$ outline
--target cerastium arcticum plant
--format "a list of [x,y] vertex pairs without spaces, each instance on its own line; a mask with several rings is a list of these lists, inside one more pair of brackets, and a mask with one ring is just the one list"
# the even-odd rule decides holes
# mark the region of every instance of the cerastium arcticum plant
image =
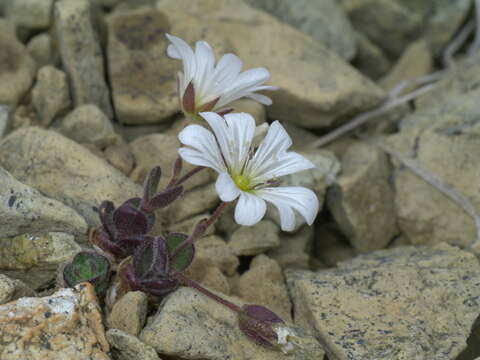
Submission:
[[[277,120],[270,125],[263,141],[257,146],[253,144],[256,127],[253,117],[244,113],[227,114],[225,108],[230,102],[246,96],[267,105],[272,101],[256,91],[275,89],[263,84],[270,76],[265,68],[252,69],[241,73],[242,62],[233,54],[225,54],[216,65],[212,49],[205,41],[197,42],[195,52],[180,38],[167,35],[171,43],[167,55],[183,61],[184,72],[179,74],[179,98],[183,112],[192,120],[203,121],[210,129],[197,124],[187,125],[178,136],[183,146],[179,150],[179,155],[173,166],[173,175],[165,189],[157,191],[162,169],[154,167],[145,180],[143,196],[129,199],[117,207],[109,200],[102,202],[98,208],[101,225],[91,232],[90,240],[95,251],[84,251],[76,255],[72,261],[64,266],[60,276],[62,285],[73,286],[82,281],[88,281],[95,285],[98,295],[105,298],[107,305],[127,291],[140,290],[155,298],[160,298],[172,292],[180,286],[189,286],[238,313],[239,327],[243,333],[258,344],[290,351],[295,338],[294,333],[279,316],[261,305],[245,305],[241,307],[214,293],[186,276],[185,272],[195,258],[195,243],[220,216],[229,203],[235,204],[234,220],[240,225],[251,226],[259,222],[265,214],[268,202],[278,209],[282,230],[291,231],[295,226],[295,213],[300,214],[310,226],[317,215],[319,204],[315,193],[303,187],[280,186],[280,177],[315,167],[312,163],[299,154],[287,150],[293,143],[283,127]],[[156,220],[156,211],[180,200],[184,189],[183,184],[205,167],[217,171],[216,190],[222,202],[212,214],[198,223],[190,234],[172,233],[154,236],[150,234]],[[188,173],[182,174],[182,161],[197,166]]]

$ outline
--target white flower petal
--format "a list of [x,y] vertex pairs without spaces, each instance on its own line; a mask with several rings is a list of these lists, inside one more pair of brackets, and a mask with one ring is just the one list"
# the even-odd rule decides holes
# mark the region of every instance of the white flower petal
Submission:
[[272,100],[268,97],[264,95],[256,93],[251,93],[247,95],[245,96],[249,98],[250,98],[262,104],[266,105],[270,105],[272,104]]
[[[192,162],[192,164],[210,167],[220,173],[224,172],[226,170],[224,162],[214,136],[210,131],[199,125],[189,125],[179,133],[178,137],[181,143],[194,149],[186,149],[179,152],[183,159],[188,162]],[[209,165],[198,164],[200,158],[204,159],[203,161],[209,164]],[[193,150],[198,153],[194,156],[193,152],[188,150]],[[187,155],[187,158],[182,157]]]
[[203,112],[198,114],[205,119],[209,125],[215,135],[216,140],[220,148],[222,154],[228,167],[232,162],[233,145],[231,147],[231,142],[233,141],[228,128],[227,123],[223,117],[214,112]]
[[206,90],[208,90],[208,80],[213,72],[215,60],[212,48],[210,46],[207,42],[203,41],[198,41],[196,44],[195,54],[196,68],[196,72],[194,76],[194,81],[195,89],[197,93],[196,95],[203,99],[203,97],[207,95]]
[[215,66],[214,74],[211,81],[214,81],[217,88],[226,89],[237,77],[240,73],[243,64],[240,58],[233,54],[224,54],[220,59],[216,67]]
[[229,138],[233,140],[230,146],[233,145],[232,164],[233,169],[238,171],[242,170],[249,155],[250,148],[255,132],[256,126],[254,118],[250,114],[244,113],[235,113],[231,114],[228,114],[224,116],[226,122],[229,130]]
[[234,217],[236,222],[241,225],[247,226],[251,226],[257,223],[262,219],[265,214],[266,210],[266,205],[265,201],[261,198],[255,195],[246,192],[242,192],[239,199],[235,209]]
[[289,231],[293,230],[291,208],[292,208],[298,212],[306,219],[307,224],[312,225],[319,210],[319,202],[317,197],[314,192],[309,189],[302,187],[278,187],[276,188],[265,188],[257,191],[256,194],[266,201],[270,202],[278,209],[280,216],[282,230]]
[[240,191],[237,187],[228,173],[221,173],[218,177],[216,183],[216,190],[221,200],[227,202],[233,201],[235,199],[240,195]]
[[257,172],[253,174],[258,182],[281,177],[287,175],[310,169],[315,168],[315,165],[303,156],[294,152],[286,152],[266,161],[257,168]]
[[[173,55],[172,57],[176,59],[181,58],[183,63],[185,81],[187,85],[193,78],[195,74],[196,70],[195,56],[193,51],[187,43],[183,40],[175,36],[168,34],[165,35],[171,43],[174,48],[167,48],[167,52],[168,56]],[[182,92],[186,89],[182,89],[181,88]]]

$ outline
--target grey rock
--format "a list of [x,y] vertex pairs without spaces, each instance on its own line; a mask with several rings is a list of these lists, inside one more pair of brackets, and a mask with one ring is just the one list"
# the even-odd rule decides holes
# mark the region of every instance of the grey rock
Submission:
[[287,270],[286,277],[294,305],[295,320],[315,333],[324,346],[329,358],[342,360],[353,359],[424,359],[453,360],[465,348],[470,329],[479,314],[478,301],[480,294],[480,266],[474,255],[442,243],[434,248],[420,247],[408,247],[378,251],[341,264],[339,269],[325,270],[315,273],[307,271]]
[[138,335],[144,326],[146,319],[148,301],[148,297],[145,293],[138,291],[132,291],[127,293],[114,304],[111,312],[108,318],[108,326],[134,336]]
[[104,148],[117,142],[119,136],[116,134],[112,124],[108,117],[95,105],[90,104],[79,106],[62,119],[58,129],[62,134],[79,143],[86,144],[91,144],[100,148]]
[[333,267],[337,266],[337,263],[351,259],[357,255],[358,251],[350,245],[348,241],[340,232],[335,225],[327,224],[323,224],[318,226],[315,232],[315,247],[314,245],[315,256],[324,264],[328,267]]
[[276,224],[268,220],[264,220],[250,227],[240,227],[232,233],[228,245],[237,256],[246,256],[257,255],[280,245],[280,241],[278,233],[279,229]]
[[57,69],[48,65],[43,67],[38,71],[36,83],[32,91],[32,103],[39,116],[41,124],[46,127],[49,126],[53,119],[67,111],[71,104],[69,88],[66,75],[63,71]]
[[107,161],[113,166],[119,170],[126,175],[129,175],[134,166],[135,159],[127,143],[125,143],[121,141],[117,144],[113,144],[107,147],[104,151],[104,156]]
[[385,248],[398,231],[395,215],[395,194],[389,182],[390,172],[391,172],[387,157],[382,151],[364,143],[358,142],[350,145],[342,159],[342,173],[328,192],[328,206],[341,231],[345,234],[352,246],[360,251],[366,251]]
[[382,49],[370,41],[364,34],[358,32],[356,33],[357,49],[357,54],[355,60],[355,66],[360,72],[370,78],[376,80],[387,74],[392,66],[392,63]]
[[[247,68],[261,66],[267,67],[271,74],[271,84],[279,87],[278,91],[268,92],[274,103],[266,109],[270,118],[289,121],[307,128],[317,128],[328,127],[345,119],[349,116],[376,106],[385,96],[384,92],[335,54],[301,32],[281,22],[264,12],[233,0],[204,0],[192,2],[187,0],[162,0],[157,6],[167,17],[172,26],[170,30],[191,44],[198,39],[199,32],[218,51],[235,52],[242,60]],[[216,46],[219,42],[224,49]]]
[[104,160],[96,156],[84,147],[69,139],[55,132],[33,127],[19,129],[5,137],[0,143],[0,164],[16,178],[20,181],[37,189],[48,196],[72,207],[82,215],[90,226],[95,226],[99,224],[98,214],[95,209],[104,200],[113,201],[117,206],[129,198],[138,196],[143,193],[141,187],[133,182],[119,171],[111,166]]
[[53,4],[55,0],[9,0],[5,8],[5,15],[14,22],[16,26],[30,30],[40,30],[47,29],[50,25]]
[[10,107],[2,105],[0,105],[0,138],[4,137],[10,129],[12,124],[11,125],[11,120]]
[[44,233],[46,231],[70,233],[76,235],[85,235],[87,231],[87,225],[84,219],[73,209],[56,200],[46,197],[36,190],[16,180],[12,175],[2,168],[0,168],[0,237],[8,237],[25,233],[36,234]]
[[161,360],[158,355],[154,348],[142,342],[136,337],[117,329],[109,329],[106,334],[107,339],[110,344],[118,353],[118,360]]
[[52,65],[56,65],[59,61],[57,53],[53,46],[51,36],[47,33],[40,33],[40,34],[33,36],[26,46],[31,56],[35,61],[38,66]]
[[314,231],[313,228],[305,225],[293,234],[284,232],[280,233],[280,246],[267,252],[266,255],[278,262],[282,268],[292,267],[297,268],[309,268],[309,266],[314,235]]
[[110,119],[113,115],[109,92],[105,79],[104,61],[98,37],[95,30],[92,6],[88,0],[60,0],[54,4],[55,34],[63,67],[68,75],[71,84],[72,96],[75,106],[86,104],[96,104]]
[[22,282],[23,281],[11,279],[7,275],[0,274],[0,305],[4,304],[11,301],[15,300],[21,297],[30,296],[34,296],[35,292]]

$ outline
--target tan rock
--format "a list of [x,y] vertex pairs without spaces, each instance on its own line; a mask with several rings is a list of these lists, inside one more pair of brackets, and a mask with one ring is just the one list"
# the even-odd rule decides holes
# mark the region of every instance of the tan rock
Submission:
[[34,36],[27,44],[27,48],[31,56],[39,67],[47,65],[56,65],[58,61],[58,55],[55,50],[53,46],[51,36],[47,33],[42,33]]
[[455,359],[466,346],[471,327],[479,314],[477,303],[480,293],[480,266],[474,255],[450,246],[443,244],[433,248],[423,247],[407,247],[377,251],[340,264],[340,269],[324,270],[316,273],[296,270],[286,270],[286,276],[294,307],[295,320],[300,324],[311,329],[324,346],[329,357],[341,360],[354,359],[407,359],[411,358],[447,360]]
[[257,255],[280,245],[279,233],[279,229],[277,225],[271,221],[267,220],[263,220],[251,227],[240,227],[231,234],[228,245],[232,249],[233,253],[239,256],[246,256]]
[[104,60],[93,20],[92,6],[88,0],[60,0],[55,3],[54,10],[55,25],[54,29],[59,51],[63,66],[69,77],[74,105],[95,104],[110,118],[113,116],[109,92],[105,79]]
[[[247,338],[241,331],[238,326],[237,314],[226,307],[189,288],[181,288],[166,298],[161,308],[142,332],[139,339],[153,347],[160,353],[170,356],[176,356],[186,359],[208,359],[225,360],[229,359],[242,360],[252,359],[273,360],[301,360],[322,359],[324,354],[317,342],[310,338],[298,338],[303,343],[301,350],[294,351],[291,355],[285,355],[281,352],[257,345]],[[237,298],[227,297],[228,301],[232,301],[239,305],[243,305]]]
[[328,267],[335,267],[340,262],[348,260],[357,255],[358,251],[351,246],[345,238],[333,225],[323,224],[317,228],[315,232],[315,256],[324,264]]
[[370,78],[376,80],[387,74],[392,66],[391,62],[386,55],[383,50],[369,40],[364,34],[358,32],[356,33],[357,51],[357,55],[355,59],[355,65],[361,72]]
[[105,336],[100,309],[92,286],[86,282],[71,289],[61,289],[51,296],[40,298],[22,298],[16,301],[0,306],[0,332],[1,336],[0,353],[2,359],[9,360],[27,360],[54,359],[63,360],[78,359],[107,360],[111,359],[107,354],[109,346]]
[[[209,218],[211,214],[206,213],[202,214],[199,214],[177,223],[173,224],[168,224],[166,225],[168,232],[178,232],[187,234],[191,234],[194,228],[201,220]],[[214,235],[217,223],[215,223],[208,227],[204,234],[205,236]]]
[[5,274],[13,278],[21,280],[33,289],[37,289],[47,285],[56,277],[58,265],[70,260],[77,253],[81,250],[80,246],[76,243],[72,235],[58,232],[52,232],[38,235],[26,234],[20,235],[13,237],[0,239],[0,270]]
[[2,20],[0,23],[0,47],[2,50],[0,53],[0,104],[12,106],[16,105],[26,93],[32,84],[36,69],[35,64],[24,45],[18,41],[9,24]]
[[138,291],[128,292],[114,304],[108,319],[108,327],[121,330],[121,331],[134,336],[138,335],[144,326],[146,319],[148,301],[148,297],[145,293]]
[[304,225],[300,230],[293,234],[284,232],[280,234],[280,246],[267,252],[266,255],[271,258],[277,261],[282,268],[292,267],[297,268],[302,268],[306,269],[309,268],[310,257],[314,233],[313,228]]
[[237,100],[230,104],[229,107],[234,109],[234,112],[244,112],[250,114],[255,120],[257,126],[258,126],[266,122],[266,106],[247,98],[244,98]]
[[69,88],[66,75],[63,71],[55,69],[53,66],[43,66],[38,72],[37,77],[37,81],[32,91],[32,103],[40,118],[42,125],[46,127],[50,125],[51,121],[56,117],[67,111],[70,106],[70,97]]
[[385,248],[398,231],[395,216],[394,192],[389,183],[390,171],[387,157],[382,151],[364,143],[358,142],[351,145],[342,158],[342,173],[328,193],[328,206],[341,230],[346,236],[354,248],[363,251]]
[[7,5],[5,9],[6,16],[14,22],[16,26],[32,30],[39,30],[46,29],[50,26],[52,9],[54,0],[15,0],[13,1],[7,1]]
[[128,145],[120,141],[119,143],[110,145],[106,148],[104,152],[104,156],[109,163],[116,168],[126,175],[129,175],[134,166],[135,159]]
[[0,164],[16,178],[22,182],[37,189],[46,195],[69,205],[79,212],[85,219],[89,225],[99,224],[98,213],[93,209],[104,200],[111,200],[117,205],[130,198],[142,194],[142,189],[119,171],[112,167],[105,161],[99,158],[82,146],[53,131],[49,131],[38,128],[21,128],[10,134],[0,142]]
[[142,342],[136,337],[117,329],[111,329],[107,331],[106,336],[108,341],[113,348],[119,352],[118,360],[161,360],[158,355],[154,348]]
[[271,259],[264,255],[258,255],[252,260],[249,270],[242,274],[238,280],[236,286],[232,292],[248,304],[257,304],[265,306],[274,312],[279,316],[286,321],[291,321],[291,304],[282,270],[276,261]]
[[202,285],[214,291],[219,292],[226,295],[230,294],[230,286],[229,282],[227,278],[217,266],[211,266],[207,268],[206,267],[204,276],[198,280]]
[[309,37],[260,10],[251,8],[234,0],[204,0],[192,2],[187,0],[164,0],[157,3],[157,7],[166,15],[171,26],[170,31],[192,43],[197,40],[199,32],[214,48],[217,42],[223,43],[226,49],[231,48],[242,59],[246,68],[262,66],[267,67],[271,74],[271,84],[278,86],[280,90],[269,93],[273,100],[273,105],[266,108],[270,118],[293,122],[307,128],[319,128],[329,126],[352,114],[366,110],[374,106],[384,98],[384,92],[347,64],[339,57]]
[[114,144],[118,141],[119,136],[115,132],[112,124],[108,117],[95,105],[90,104],[88,105],[82,105],[77,107],[64,118],[58,128],[59,132],[71,139],[79,143],[92,144],[100,148],[104,148]]
[[35,296],[35,292],[21,281],[15,279],[11,279],[5,275],[0,274],[0,305],[4,304],[22,297],[29,296]]

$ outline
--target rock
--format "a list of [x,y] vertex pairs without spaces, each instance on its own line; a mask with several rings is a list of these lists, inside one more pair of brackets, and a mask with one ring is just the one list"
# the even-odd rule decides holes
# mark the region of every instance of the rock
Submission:
[[274,248],[280,245],[279,233],[279,229],[277,225],[271,221],[267,220],[263,220],[253,226],[249,227],[244,226],[239,228],[232,233],[228,245],[236,256],[246,256],[257,255]]
[[6,16],[14,22],[16,26],[30,30],[41,30],[46,29],[50,26],[52,9],[54,0],[9,0],[5,9]]
[[235,0],[204,0],[192,2],[187,0],[163,0],[156,5],[168,18],[171,32],[185,39],[191,44],[197,39],[200,32],[203,38],[212,43],[222,42],[226,48],[231,47],[244,63],[246,68],[265,66],[271,73],[271,83],[280,89],[269,93],[274,104],[266,109],[270,118],[289,121],[307,128],[320,128],[330,126],[353,114],[367,110],[378,104],[384,97],[383,91],[359,73],[335,54],[324,47],[311,38],[258,9],[254,9]]
[[89,0],[61,0],[56,2],[54,8],[55,26],[54,30],[63,67],[69,77],[74,105],[95,104],[110,118],[113,116],[109,92],[105,79],[104,60],[93,20],[92,8]]
[[338,178],[335,184],[330,189],[328,195],[328,206],[341,231],[345,234],[352,246],[361,252],[385,248],[398,231],[395,215],[395,194],[389,183],[390,169],[387,157],[381,150],[361,142],[356,142],[349,147],[342,159],[342,173]]
[[[172,176],[174,163],[178,155],[178,150],[181,145],[178,139],[178,134],[174,133],[164,133],[160,134],[153,134],[140,137],[129,144],[132,153],[135,159],[135,167],[130,176],[137,182],[143,182],[147,175],[154,166],[160,166],[162,170],[162,176],[159,185],[159,189],[163,189],[169,182]],[[186,188],[190,188],[210,182],[212,178],[210,170],[205,169],[198,173],[185,183]],[[183,161],[183,174],[185,174],[195,167]]]
[[[246,337],[240,330],[238,326],[237,314],[226,307],[189,288],[181,288],[166,298],[162,306],[152,320],[141,333],[140,339],[149,345],[155,348],[158,353],[170,356],[176,356],[186,359],[227,360],[227,359],[244,360],[248,359],[277,360],[289,359],[293,360],[322,359],[324,354],[317,342],[312,342],[305,346],[304,351],[297,351],[290,355],[285,355],[281,352],[257,345]],[[241,305],[239,300],[227,297],[227,299]]]
[[24,282],[33,289],[39,289],[49,284],[52,280],[56,278],[58,265],[70,260],[77,253],[81,250],[80,246],[75,242],[74,237],[70,234],[55,232],[46,233],[37,235],[27,233],[7,238],[0,238],[0,268],[1,272],[13,278],[18,279]]
[[95,105],[90,104],[88,105],[83,105],[76,108],[63,119],[59,127],[59,131],[64,135],[79,143],[92,144],[100,148],[104,148],[114,144],[118,141],[118,136],[115,132],[112,124],[108,117]]
[[211,290],[222,293],[228,295],[230,294],[230,284],[227,278],[218,267],[211,266],[206,268],[202,278],[196,280],[200,283],[205,287],[209,288]]
[[147,311],[148,299],[145,293],[137,291],[127,293],[114,304],[108,319],[108,327],[121,330],[121,331],[134,336],[138,335],[142,329],[145,323]]
[[383,0],[344,0],[343,4],[355,29],[365,34],[375,43],[387,51],[390,56],[394,58],[399,56],[412,40],[424,36],[435,52],[440,51],[448,42],[465,19],[472,4],[472,0],[461,0],[452,2],[441,0],[434,0],[427,3],[423,1]]
[[380,48],[369,40],[366,36],[359,32],[356,33],[357,50],[357,54],[354,62],[357,69],[358,69],[365,75],[372,79],[376,80],[387,74],[392,66],[391,62],[381,48]]
[[[210,214],[206,213],[203,214],[199,214],[177,223],[173,224],[166,224],[167,230],[169,232],[179,232],[189,234],[193,231],[194,227],[202,220],[210,217]],[[208,227],[203,236],[214,235],[217,223],[215,223]],[[227,216],[229,215],[225,214],[221,217]]]
[[315,235],[315,256],[324,264],[328,267],[333,267],[337,266],[337,263],[348,260],[357,255],[358,251],[351,246],[338,230],[334,226],[327,224],[323,224],[316,228]]
[[36,69],[35,64],[24,45],[18,41],[14,33],[7,22],[0,20],[0,47],[2,50],[0,53],[0,104],[11,106],[15,106],[21,99],[29,89],[33,81]]
[[158,355],[154,348],[142,342],[136,337],[117,329],[111,329],[107,331],[106,336],[108,341],[115,351],[116,349],[118,353],[118,360],[130,360],[134,359],[139,360],[161,360]]
[[0,138],[4,137],[10,129],[12,124],[11,123],[12,121],[10,111],[10,107],[2,105],[0,105]]
[[52,66],[48,65],[41,68],[38,72],[37,77],[37,81],[32,91],[32,103],[40,118],[42,125],[46,127],[49,126],[53,119],[57,116],[67,111],[70,106],[70,95],[66,75],[63,71],[57,70]]
[[92,286],[87,283],[83,283],[72,289],[61,289],[52,295],[41,298],[22,298],[16,301],[0,306],[0,355],[3,360],[28,360],[53,359],[63,360],[78,359],[107,360],[111,359],[107,354],[109,346],[105,336],[100,309]]
[[[475,139],[479,131],[479,123],[475,120],[479,117],[478,98],[480,92],[476,90],[463,94],[453,94],[449,100],[439,102],[433,107],[422,108],[404,119],[400,134],[390,136],[387,141],[388,145],[405,156],[411,157],[417,166],[433,174],[445,184],[447,184],[471,201],[477,212],[479,211],[480,195],[475,186],[480,160],[475,154],[480,154],[479,144]],[[470,245],[476,237],[476,229],[473,219],[455,203],[430,185],[394,161],[396,169],[394,182],[396,190],[395,203],[399,227],[412,244],[433,244],[444,242],[463,247]]]
[[113,201],[117,206],[127,199],[142,195],[142,189],[121,173],[80,145],[55,132],[32,127],[19,129],[5,137],[0,143],[0,164],[20,181],[39,190],[46,195],[72,207],[82,215],[90,226],[95,226],[99,224],[98,214],[95,208],[104,200]]
[[276,261],[271,259],[264,255],[258,255],[252,260],[249,270],[242,274],[238,280],[233,292],[240,297],[247,303],[253,304],[257,304],[265,306],[274,312],[279,316],[286,321],[291,321],[291,304],[282,270]]
[[217,267],[224,273],[228,275],[234,275],[239,264],[239,260],[228,246],[220,237],[213,235],[210,236],[207,236],[200,239],[195,242],[195,249],[196,251],[194,260],[187,271],[187,275],[200,281],[205,275],[206,270],[210,267]]
[[354,57],[356,52],[355,34],[349,21],[342,9],[335,0],[325,0],[318,2],[314,2],[307,0],[303,0],[292,2],[288,0],[250,0],[246,1],[249,5],[265,10],[280,20],[302,31],[313,38],[326,47],[336,53],[344,59],[348,61]]
[[297,268],[309,268],[310,256],[314,234],[313,228],[308,226],[303,226],[300,230],[293,234],[280,232],[280,246],[267,252],[267,256],[277,261],[282,268],[292,267]]
[[235,112],[244,112],[250,114],[255,120],[255,125],[260,126],[267,121],[267,111],[266,106],[257,102],[247,98],[243,98],[235,101],[229,105]]
[[7,237],[22,234],[26,232],[33,234],[40,234],[46,231],[59,232],[65,232],[77,235],[85,235],[87,232],[87,225],[85,221],[77,212],[58,201],[44,196],[38,191],[18,181],[9,173],[0,167],[0,237]]
[[27,48],[29,53],[39,67],[47,65],[56,65],[58,62],[58,55],[53,47],[52,41],[50,35],[47,33],[40,33],[40,34],[33,36],[29,42],[28,41]]
[[433,248],[421,247],[407,247],[378,251],[341,264],[340,268],[316,273],[288,269],[286,273],[288,286],[293,299],[296,321],[304,326],[311,328],[324,346],[329,357],[337,359],[424,359],[453,360],[466,346],[466,341],[473,323],[479,314],[478,301],[480,294],[480,266],[475,256],[457,248],[442,244]]
[[[387,76],[380,80],[382,87],[388,91],[390,91],[403,81],[410,81],[428,74],[433,71],[433,58],[428,44],[424,39],[420,39],[408,46],[400,58]],[[404,90],[397,95],[405,94],[413,90],[417,87],[411,85],[404,88]]]
[[5,275],[0,274],[0,306],[6,303],[17,299],[21,297],[30,296],[34,296],[35,292],[22,282],[23,281],[11,279]]
[[108,17],[108,62],[109,76],[111,83],[113,100],[117,116],[121,123],[130,124],[145,124],[163,122],[180,110],[175,86],[177,70],[177,64],[166,56],[166,48],[168,44],[165,34],[171,25],[163,13],[148,8],[146,9],[117,12]]
[[123,142],[119,142],[121,143],[109,145],[104,151],[104,156],[109,163],[116,168],[126,175],[129,175],[133,168],[135,160],[133,155],[128,145]]
[[148,135],[165,132],[169,128],[169,124],[163,123],[159,124],[151,125],[146,125],[130,126],[119,124],[115,124],[117,132],[119,132],[126,142],[132,142],[138,138],[143,136]]
[[171,224],[180,222],[194,216],[214,209],[219,200],[214,184],[209,184],[190,190],[184,192],[179,199],[172,204],[165,210],[166,216]]

